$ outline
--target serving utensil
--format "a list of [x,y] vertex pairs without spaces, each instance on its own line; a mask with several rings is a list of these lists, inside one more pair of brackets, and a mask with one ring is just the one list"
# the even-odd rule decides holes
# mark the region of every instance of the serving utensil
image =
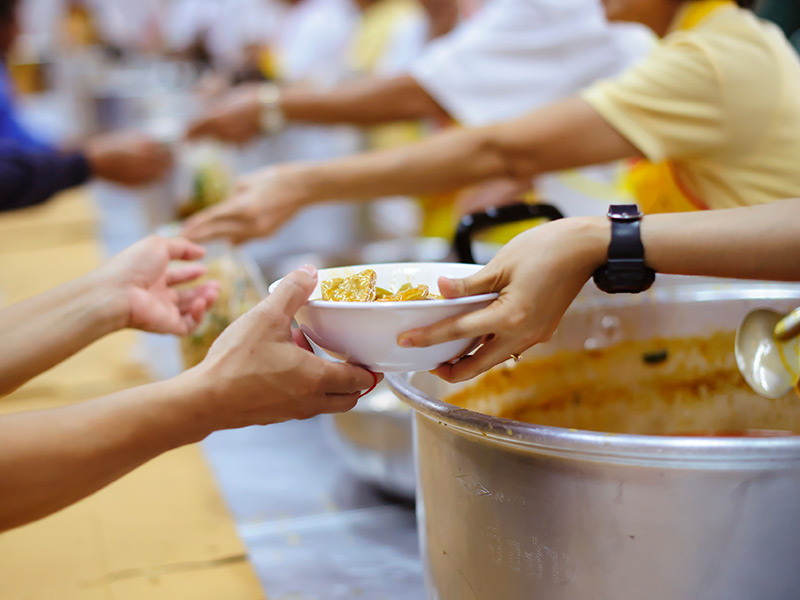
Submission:
[[735,345],[735,352],[737,364],[742,375],[753,390],[761,396],[772,399],[780,398],[797,385],[800,376],[800,307],[786,315],[767,309],[758,309],[748,313],[737,330]]

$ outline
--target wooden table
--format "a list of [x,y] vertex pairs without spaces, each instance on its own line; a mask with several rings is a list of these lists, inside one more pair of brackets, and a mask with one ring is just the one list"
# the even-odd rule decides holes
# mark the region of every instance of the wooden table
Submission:
[[[254,600],[265,598],[235,527],[198,446],[189,446],[167,453],[83,501],[42,521],[0,535],[0,597],[4,600],[90,600],[165,599],[217,600],[221,599]],[[102,252],[96,237],[96,214],[86,191],[70,192],[42,207],[0,215],[0,306],[17,302],[89,271],[100,263]],[[108,336],[0,401],[0,412],[5,413],[61,406],[148,382],[147,370],[135,360],[137,333],[125,331]]]

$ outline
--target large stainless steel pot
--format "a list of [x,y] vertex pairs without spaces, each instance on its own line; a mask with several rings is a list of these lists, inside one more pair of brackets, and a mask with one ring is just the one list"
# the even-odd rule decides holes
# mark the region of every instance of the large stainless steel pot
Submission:
[[[490,417],[452,406],[439,399],[452,388],[426,374],[392,374],[387,377],[397,394],[415,409],[415,449],[418,478],[417,510],[429,600],[787,600],[800,598],[800,437],[770,438],[706,438],[617,435],[534,425]],[[553,339],[530,352],[531,357],[608,341],[698,335],[735,327],[748,310],[762,305],[785,311],[799,304],[800,290],[797,286],[707,285],[669,286],[655,293],[633,297],[590,299],[569,312]],[[757,426],[788,430],[800,423],[800,401],[786,397],[775,414],[762,410]],[[719,422],[730,422],[721,410]]]

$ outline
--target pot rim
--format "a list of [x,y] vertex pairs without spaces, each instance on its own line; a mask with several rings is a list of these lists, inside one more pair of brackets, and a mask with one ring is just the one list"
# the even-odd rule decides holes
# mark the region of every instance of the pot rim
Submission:
[[704,463],[712,463],[719,469],[725,461],[734,469],[779,462],[800,462],[800,435],[781,437],[717,437],[665,436],[601,432],[532,424],[487,415],[456,406],[434,398],[413,386],[411,379],[414,373],[389,373],[385,377],[399,397],[418,413],[433,421],[476,438],[542,454],[618,463],[658,463],[665,467],[669,463],[680,463],[672,466],[700,466]]
[[[399,397],[421,415],[472,436],[534,453],[627,464],[656,463],[660,466],[700,467],[706,462],[716,468],[749,468],[768,464],[791,463],[795,468],[800,460],[800,435],[781,437],[715,437],[667,436],[610,433],[531,424],[487,415],[446,403],[423,392],[412,384],[413,373],[390,373],[385,378]],[[731,300],[754,300],[797,299],[800,288],[796,284],[712,279],[701,280],[683,277],[672,277],[679,285],[652,291],[643,297],[634,299],[610,297],[592,298],[576,304],[571,310],[582,312],[640,302],[674,303]]]

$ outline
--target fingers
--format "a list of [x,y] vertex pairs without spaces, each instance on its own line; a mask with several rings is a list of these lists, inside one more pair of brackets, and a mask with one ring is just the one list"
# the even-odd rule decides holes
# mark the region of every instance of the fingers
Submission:
[[192,288],[187,290],[182,290],[178,296],[177,303],[179,310],[183,313],[187,312],[189,308],[198,298],[202,300],[204,304],[204,309],[210,308],[216,300],[219,294],[220,288],[220,283],[213,281]]
[[195,325],[201,321],[208,307],[208,305],[205,299],[201,297],[195,297],[188,307],[186,314],[190,317]]
[[185,134],[187,139],[191,140],[209,136],[213,130],[213,119],[209,118],[202,118],[190,123]]
[[185,223],[181,232],[184,236],[193,240],[202,241],[216,238],[233,237],[242,233],[242,229],[246,228],[248,219],[241,212],[237,205],[228,200],[222,204],[200,212]]
[[201,259],[205,254],[205,249],[185,238],[177,237],[166,239],[168,253],[171,260],[180,260],[189,261]]
[[330,414],[346,412],[354,408],[361,396],[359,393],[351,393],[353,394],[331,395],[327,396],[319,402],[320,407],[319,414]]
[[185,229],[183,234],[195,241],[200,242],[204,242],[221,239],[226,239],[234,243],[248,239],[249,224],[240,219],[230,220],[221,219],[204,222],[200,222]]
[[200,277],[205,274],[207,270],[206,266],[198,263],[194,263],[171,269],[167,272],[166,279],[167,286],[173,286],[192,281]]
[[318,275],[315,267],[307,265],[286,276],[271,295],[259,305],[278,312],[291,320],[298,309],[304,305],[316,286]]
[[452,279],[445,277],[439,277],[439,285],[440,293],[446,298],[454,298],[481,294],[493,292],[499,292],[502,286],[496,271],[490,267],[486,267],[477,273],[469,277],[462,279]]
[[360,394],[359,399],[369,394],[376,389],[380,382],[383,378],[384,375],[369,371],[374,378],[374,382],[372,386],[368,389]]
[[146,154],[153,169],[166,171],[172,166],[173,160],[173,154],[168,144],[153,141],[149,141],[142,150]]
[[292,329],[292,338],[295,344],[299,347],[310,352],[313,352],[313,348],[311,347],[310,343],[303,333],[300,329]]
[[485,309],[449,318],[427,327],[415,329],[401,334],[398,339],[398,344],[402,347],[424,347],[455,340],[475,338],[494,333],[498,326],[499,310],[499,302],[495,301]]
[[493,338],[478,349],[474,354],[462,358],[451,364],[442,365],[434,371],[436,375],[449,382],[454,383],[468,380],[509,359],[513,351],[509,349],[509,345],[498,338]]
[[324,361],[323,374],[322,379],[325,385],[325,392],[329,395],[359,393],[373,389],[383,377],[361,367],[345,363],[336,363]]

